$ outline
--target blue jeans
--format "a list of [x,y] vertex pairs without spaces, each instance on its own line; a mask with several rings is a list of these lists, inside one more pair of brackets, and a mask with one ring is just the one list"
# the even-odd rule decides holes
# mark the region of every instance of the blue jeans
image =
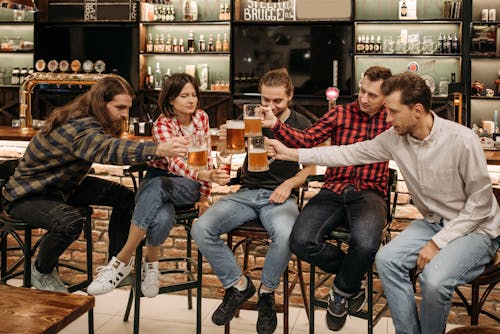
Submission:
[[421,220],[415,220],[397,237],[379,251],[376,257],[376,263],[391,312],[394,325],[397,333],[426,334],[443,333],[446,325],[452,297],[456,286],[467,283],[481,274],[497,250],[500,238],[491,241],[488,236],[478,233],[470,233],[451,242],[437,253],[425,267],[420,276],[421,297],[420,316],[417,310],[413,288],[409,276],[409,270],[416,267],[416,260],[421,249],[436,233],[442,229],[442,225]]
[[[299,258],[317,266],[326,272],[337,273],[334,282],[335,292],[345,296],[351,296],[359,290],[361,281],[375,259],[375,255],[379,247],[382,230],[386,220],[386,204],[383,195],[375,191],[370,190],[354,191],[351,185],[341,195],[327,189],[321,189],[318,194],[311,198],[298,217],[290,238],[291,251]],[[348,226],[350,231],[349,247],[347,254],[334,245],[325,241],[325,236],[338,226]]]
[[43,273],[51,273],[59,258],[69,245],[78,238],[81,233],[85,218],[80,215],[75,207],[93,205],[112,206],[112,212],[109,220],[108,233],[109,237],[108,258],[115,256],[125,245],[130,227],[130,222],[134,205],[134,191],[118,183],[95,177],[86,176],[81,184],[77,186],[72,195],[66,203],[62,198],[50,194],[33,196],[21,199],[7,205],[6,210],[15,218],[23,220],[35,227],[46,229],[47,233],[42,236],[36,261],[36,268]]
[[151,246],[160,246],[167,238],[175,222],[175,208],[192,206],[199,200],[200,194],[200,183],[184,177],[172,175],[158,169],[150,170],[147,173],[145,178],[141,183],[137,192],[136,199],[136,204],[132,219],[132,223],[136,225],[141,229],[146,230],[146,243]]
[[222,235],[253,219],[260,218],[262,224],[269,234],[272,241],[267,252],[263,269],[261,281],[266,287],[274,289],[278,287],[281,275],[287,267],[290,258],[289,237],[296,218],[298,214],[296,199],[291,197],[282,204],[269,204],[269,198],[273,191],[262,189],[241,189],[235,193],[224,197],[211,206],[196,222],[193,226],[191,233],[200,250],[212,267],[225,289],[234,285],[242,277],[242,271],[231,250],[221,238]]

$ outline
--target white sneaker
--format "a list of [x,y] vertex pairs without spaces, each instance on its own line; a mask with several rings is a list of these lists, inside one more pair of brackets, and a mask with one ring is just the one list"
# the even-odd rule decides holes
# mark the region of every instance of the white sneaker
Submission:
[[93,281],[87,288],[87,293],[94,295],[98,295],[107,293],[111,291],[126,277],[130,274],[132,267],[132,258],[128,265],[120,261],[116,257],[112,257],[112,258],[106,266],[102,266],[97,268],[96,272],[98,273],[96,278]]
[[160,275],[158,267],[160,262],[156,261],[157,262],[145,262],[142,267],[141,284],[141,288],[142,292],[146,297],[151,298],[155,297],[159,292],[159,275]]
[[54,267],[53,271],[49,274],[40,273],[36,268],[34,263],[32,263],[31,270],[31,282],[32,286],[39,290],[52,291],[63,292],[67,293],[69,292],[65,285],[61,280],[55,268]]

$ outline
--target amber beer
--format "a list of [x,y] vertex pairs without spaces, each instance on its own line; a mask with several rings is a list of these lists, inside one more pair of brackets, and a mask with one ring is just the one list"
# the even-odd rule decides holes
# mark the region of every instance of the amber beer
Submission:
[[267,154],[267,151],[264,149],[258,149],[254,150],[249,150],[248,157],[248,171],[255,172],[260,172],[269,170]]
[[245,129],[245,136],[250,137],[257,136],[261,136],[262,134],[261,120],[260,117],[246,117],[245,119],[244,117]]
[[255,137],[248,137],[248,171],[253,172],[260,172],[269,170],[269,163],[267,155],[267,151],[265,145],[265,137],[261,136]]
[[243,153],[245,150],[245,143],[244,139],[245,125],[243,121],[237,120],[227,120],[226,124],[227,128],[226,151],[229,153]]
[[258,104],[245,104],[243,107],[243,116],[245,124],[245,136],[247,137],[262,136],[261,115],[261,109],[260,111],[261,106]]
[[192,169],[198,169],[196,170],[206,169],[208,158],[208,152],[206,148],[198,148],[188,151],[188,162],[187,160],[188,166]]

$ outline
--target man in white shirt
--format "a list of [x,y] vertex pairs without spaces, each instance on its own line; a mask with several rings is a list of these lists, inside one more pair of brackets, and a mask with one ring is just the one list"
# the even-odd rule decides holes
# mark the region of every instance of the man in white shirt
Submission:
[[[412,200],[423,216],[423,220],[416,220],[392,241],[377,253],[376,262],[397,333],[426,334],[436,334],[444,332],[455,286],[467,283],[480,275],[500,245],[500,213],[498,204],[494,197],[483,151],[476,135],[469,129],[456,123],[440,118],[431,110],[431,92],[422,78],[412,73],[403,73],[385,80],[381,87],[388,113],[387,120],[393,127],[371,140],[345,146],[335,146],[306,149],[290,149],[275,140],[268,140],[270,153],[278,159],[296,161],[306,164],[326,165],[331,167],[364,164],[394,159],[402,172]],[[421,298],[420,312],[418,312],[408,271],[416,267],[420,275]]]

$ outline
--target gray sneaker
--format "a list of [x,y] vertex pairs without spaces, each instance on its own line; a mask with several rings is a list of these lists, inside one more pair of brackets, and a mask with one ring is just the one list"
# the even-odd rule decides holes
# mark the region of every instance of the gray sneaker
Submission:
[[348,304],[348,298],[335,293],[332,287],[328,296],[328,303],[326,315],[326,323],[328,328],[333,331],[340,331],[345,324],[348,312],[347,310]]
[[360,289],[357,293],[352,296],[348,298],[348,311],[351,315],[361,311],[366,302],[367,296],[367,288],[366,284],[363,283]]
[[69,292],[65,285],[61,280],[57,273],[56,268],[49,274],[40,273],[36,268],[34,263],[32,263],[31,270],[31,283],[33,287],[40,290],[62,292],[69,293]]

